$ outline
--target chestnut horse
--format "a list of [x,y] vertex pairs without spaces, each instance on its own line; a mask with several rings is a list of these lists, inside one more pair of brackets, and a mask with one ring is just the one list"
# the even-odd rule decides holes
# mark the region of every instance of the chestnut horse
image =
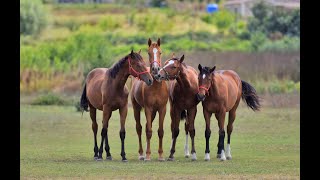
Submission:
[[[210,160],[209,139],[211,134],[210,125],[210,119],[213,113],[215,113],[215,116],[218,121],[219,131],[219,136],[217,157],[222,161],[231,159],[230,139],[233,128],[233,123],[235,119],[236,115],[236,111],[239,104],[241,97],[251,109],[255,111],[260,109],[260,100],[254,88],[248,83],[240,79],[239,75],[235,72],[231,70],[221,70],[215,71],[215,66],[212,68],[207,67],[203,67],[199,64],[198,68],[200,72],[198,77],[199,81],[199,93],[196,95],[201,102],[202,100],[203,112],[206,123],[206,127],[205,134],[206,142],[205,159],[206,161]],[[224,150],[224,141],[225,135],[224,124],[225,120],[226,112],[229,112],[228,123],[227,128],[228,140],[226,150]]]
[[[147,161],[151,160],[150,155],[151,154],[150,147],[150,142],[152,135],[152,123],[155,118],[157,111],[159,114],[159,125],[158,132],[159,142],[159,146],[158,150],[159,156],[158,161],[164,161],[163,154],[162,141],[164,133],[163,126],[165,116],[166,112],[166,105],[168,100],[168,96],[167,85],[165,81],[158,80],[156,79],[150,87],[140,81],[133,79],[133,85],[131,91],[131,99],[134,112],[134,116],[136,121],[136,131],[138,135],[139,141],[139,160],[143,160],[143,159]],[[161,56],[160,39],[158,39],[157,43],[152,43],[149,37],[148,44],[149,46],[148,51],[150,64],[151,74],[154,75],[158,74],[161,64]],[[146,122],[146,140],[147,138],[146,147],[146,155],[144,158],[143,153],[141,138],[142,128],[140,120],[140,113],[142,108],[146,109],[145,110]]]
[[192,147],[191,151],[192,155],[192,160],[196,160],[196,154],[194,142],[195,130],[194,126],[194,122],[197,111],[197,105],[200,101],[195,97],[198,92],[198,87],[197,72],[194,68],[183,63],[184,59],[184,54],[180,59],[173,57],[166,61],[164,67],[160,69],[158,77],[162,80],[177,80],[175,81],[169,81],[169,93],[170,111],[171,121],[172,143],[170,153],[168,160],[170,161],[174,160],[174,157],[176,140],[179,134],[179,127],[180,119],[182,120],[186,118],[185,124],[185,128],[186,138],[184,152],[185,150],[185,157],[190,157],[188,146],[188,133],[189,131],[192,143]]
[[[125,84],[130,74],[131,75],[137,77],[144,81],[148,85],[152,85],[153,80],[140,53],[136,53],[132,51],[109,69],[107,68],[96,68],[89,72],[87,76],[86,81],[81,98],[81,109],[88,111],[88,105],[90,108],[90,116],[92,120],[92,128],[94,136],[94,160],[102,160],[103,148],[103,142],[105,141],[106,160],[112,160],[108,139],[108,123],[113,111],[118,110],[119,108],[120,120],[121,129],[120,127],[121,150],[122,161],[126,162],[127,160],[125,156],[124,141],[126,132],[125,129],[125,123],[128,107],[128,89]],[[101,133],[101,143],[100,148],[98,151],[97,140],[97,133],[98,125],[96,121],[96,109],[103,111],[103,125]]]

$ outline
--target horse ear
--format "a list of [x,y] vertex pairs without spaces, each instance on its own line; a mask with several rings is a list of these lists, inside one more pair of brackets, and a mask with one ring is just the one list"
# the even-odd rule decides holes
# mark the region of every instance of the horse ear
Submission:
[[150,38],[149,37],[148,42],[149,48],[152,42]]
[[141,48],[138,52],[139,55],[141,52]]
[[214,66],[214,67],[210,69],[210,73],[211,73],[215,70],[216,66]]
[[198,67],[198,68],[201,73],[202,68],[201,64],[199,64]]
[[132,57],[134,53],[132,48],[132,50],[130,54]]
[[157,43],[159,47],[160,45],[160,38],[158,38]]
[[180,59],[180,63],[182,63],[184,60],[184,55],[182,55]]

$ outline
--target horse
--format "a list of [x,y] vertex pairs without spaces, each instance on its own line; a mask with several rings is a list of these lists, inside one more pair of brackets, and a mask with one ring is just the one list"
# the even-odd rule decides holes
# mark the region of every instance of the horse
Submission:
[[158,79],[169,81],[169,94],[170,110],[171,122],[172,142],[170,152],[169,161],[173,161],[174,159],[175,148],[176,140],[179,134],[179,126],[180,120],[186,119],[185,124],[185,129],[186,137],[184,150],[186,159],[190,156],[188,145],[188,133],[190,133],[192,143],[192,147],[191,152],[192,155],[191,160],[197,160],[194,142],[195,133],[194,122],[197,111],[197,105],[200,101],[195,97],[198,92],[198,87],[197,72],[194,68],[183,63],[184,59],[184,54],[179,58],[174,57],[174,53],[171,58],[166,61],[164,66],[160,70],[157,76]]
[[[132,51],[120,60],[109,69],[107,68],[95,68],[88,73],[82,95],[80,101],[80,105],[82,110],[88,111],[88,107],[89,105],[90,115],[92,122],[92,129],[94,136],[94,159],[99,161],[102,160],[103,148],[103,142],[105,141],[106,160],[112,160],[112,158],[108,141],[108,123],[113,111],[118,110],[119,108],[120,118],[120,123],[121,127],[119,133],[121,141],[121,154],[123,162],[127,162],[124,145],[126,131],[125,130],[125,121],[127,116],[128,106],[128,97],[129,91],[125,84],[130,74],[131,75],[140,79],[150,86],[154,82],[146,66],[145,62],[140,54],[141,50],[137,53]],[[100,148],[98,151],[97,140],[97,133],[98,125],[96,121],[96,109],[103,111],[103,119],[102,123],[103,125],[101,132],[101,143]]]
[[[159,154],[158,161],[164,161],[163,154],[162,141],[164,133],[163,126],[164,120],[166,113],[166,105],[168,101],[168,95],[167,86],[166,82],[156,79],[150,87],[140,81],[133,79],[133,83],[131,91],[131,99],[134,112],[134,116],[136,123],[136,131],[138,135],[139,143],[139,155],[138,159],[140,160],[151,161],[150,154],[151,156],[150,146],[150,142],[152,135],[152,123],[155,118],[157,111],[159,115],[159,126],[158,130],[159,144],[158,152]],[[152,43],[149,37],[148,43],[149,47],[148,48],[150,67],[153,77],[158,74],[161,64],[161,56],[160,39],[158,39],[157,43]],[[141,138],[142,128],[140,120],[140,112],[143,107],[145,111],[146,121],[146,140],[147,138],[146,147],[146,155],[144,158],[143,153]]]
[[[219,130],[219,138],[217,146],[218,147],[217,156],[221,161],[230,160],[232,159],[231,153],[230,142],[231,134],[233,130],[233,125],[236,115],[236,111],[238,106],[241,99],[245,101],[248,107],[249,107],[254,111],[259,111],[261,106],[260,103],[260,99],[255,90],[253,86],[246,82],[240,79],[239,75],[235,71],[231,70],[221,70],[215,71],[216,65],[212,68],[207,67],[203,67],[199,63],[198,68],[200,72],[198,76],[199,84],[199,93],[196,95],[201,102],[202,100],[203,112],[206,124],[205,136],[206,140],[205,159],[207,161],[211,160],[210,159],[209,139],[211,134],[210,125],[210,119],[213,112],[218,122]],[[228,122],[227,129],[228,138],[226,150],[224,150],[224,141],[225,135],[224,124],[225,120],[226,112],[229,112]]]

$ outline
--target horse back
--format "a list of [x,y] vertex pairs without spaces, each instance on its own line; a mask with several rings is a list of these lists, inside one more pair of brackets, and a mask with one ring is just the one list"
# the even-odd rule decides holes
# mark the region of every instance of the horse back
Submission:
[[232,109],[235,104],[240,100],[242,91],[241,80],[239,76],[235,71],[231,70],[220,70],[215,72],[215,76],[214,77],[217,84],[218,90],[217,88],[217,93],[211,96],[211,100],[215,102],[220,103],[224,105],[227,112]]

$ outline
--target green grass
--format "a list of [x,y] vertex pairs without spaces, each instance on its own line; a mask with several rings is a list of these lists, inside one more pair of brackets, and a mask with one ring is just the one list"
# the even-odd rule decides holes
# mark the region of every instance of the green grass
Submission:
[[[82,118],[80,112],[76,112],[75,106],[41,106],[21,105],[20,112],[20,179],[40,178],[51,179],[108,179],[113,178],[122,179],[222,179],[300,179],[300,130],[300,110],[296,108],[264,108],[259,112],[254,112],[247,108],[242,103],[238,110],[231,141],[231,146],[233,159],[230,161],[220,162],[215,157],[217,149],[218,134],[217,121],[212,117],[211,124],[212,135],[210,140],[211,162],[204,161],[205,141],[204,133],[205,129],[205,124],[202,112],[202,106],[198,104],[198,113],[195,120],[196,136],[195,142],[198,160],[194,162],[189,159],[185,159],[183,148],[185,139],[184,130],[184,124],[180,122],[180,134],[177,140],[175,157],[177,161],[171,162],[157,162],[158,139],[157,135],[158,121],[158,114],[153,125],[153,135],[151,141],[152,162],[144,162],[138,161],[138,139],[136,134],[132,108],[129,108],[126,126],[126,134],[125,145],[128,163],[121,162],[120,149],[121,145],[119,135],[120,124],[118,112],[114,112],[109,122],[109,140],[113,161],[107,161],[97,162],[93,160],[93,134],[91,128],[91,121],[88,113],[84,113]],[[165,120],[164,151],[164,156],[168,158],[171,141],[169,106]],[[97,115],[99,128],[97,141],[100,145],[101,111]],[[143,132],[145,132],[145,117],[142,112]],[[143,148],[145,148],[145,133],[143,134]],[[102,156],[105,158],[105,151]]]

